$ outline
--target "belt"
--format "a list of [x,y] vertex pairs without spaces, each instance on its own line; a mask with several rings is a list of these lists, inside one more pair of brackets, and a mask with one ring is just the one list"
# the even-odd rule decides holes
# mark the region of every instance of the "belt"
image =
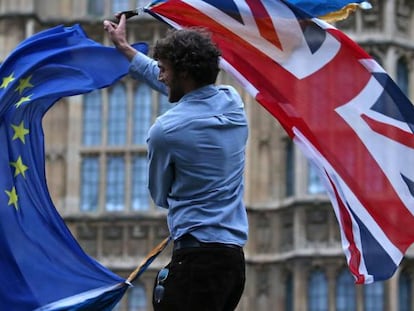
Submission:
[[222,243],[199,242],[196,238],[189,234],[187,234],[174,241],[173,251],[174,249],[174,251],[186,248],[230,248],[239,250],[242,248],[239,246],[234,244]]

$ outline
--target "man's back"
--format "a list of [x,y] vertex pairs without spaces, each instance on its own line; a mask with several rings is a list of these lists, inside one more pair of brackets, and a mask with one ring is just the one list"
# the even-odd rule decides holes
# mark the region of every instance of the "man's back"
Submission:
[[[153,197],[159,198],[156,203],[169,208],[169,225],[173,239],[190,232],[201,241],[212,241],[244,245],[247,238],[247,218],[243,202],[243,179],[245,146],[247,138],[247,123],[241,99],[235,90],[230,87],[219,88],[209,85],[192,92],[183,97],[176,106],[158,119],[150,131],[148,142],[150,161],[158,165],[150,167],[150,176],[160,174],[159,167],[160,161],[165,161],[163,174],[162,187],[159,182],[162,178],[149,178],[157,182],[149,185]],[[170,169],[171,174],[165,174]],[[171,176],[170,180],[164,176]]]

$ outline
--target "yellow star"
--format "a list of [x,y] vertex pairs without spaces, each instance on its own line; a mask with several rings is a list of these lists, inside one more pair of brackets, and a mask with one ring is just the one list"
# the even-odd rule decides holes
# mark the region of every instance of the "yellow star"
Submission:
[[34,94],[31,94],[31,95],[23,97],[20,98],[20,99],[15,105],[16,108],[19,108],[22,104],[31,100],[31,96]]
[[20,79],[19,82],[19,86],[14,90],[19,91],[19,94],[23,94],[21,93],[27,88],[33,87],[34,86],[30,83],[30,79],[33,77],[31,76],[28,77],[24,79]]
[[5,192],[9,197],[8,205],[14,205],[14,207],[17,211],[18,209],[18,203],[17,205],[18,199],[18,195],[17,195],[15,187],[14,187],[9,191],[5,190]]
[[21,156],[19,156],[16,162],[10,162],[11,166],[13,166],[15,168],[15,172],[14,177],[19,176],[17,175],[22,174],[25,179],[25,172],[28,168],[22,161]]
[[14,135],[12,139],[12,140],[19,139],[24,143],[25,143],[25,135],[29,134],[30,131],[24,127],[24,122],[22,121],[18,126],[13,124],[11,125],[14,131]]
[[13,76],[13,72],[12,74],[6,77],[3,77],[3,80],[1,86],[0,84],[0,89],[3,88],[7,88],[9,84],[10,83],[16,79]]

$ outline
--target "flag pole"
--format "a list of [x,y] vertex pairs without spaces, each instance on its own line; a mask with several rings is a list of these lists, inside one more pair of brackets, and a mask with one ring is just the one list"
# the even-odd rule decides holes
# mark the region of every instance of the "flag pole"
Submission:
[[169,243],[171,239],[170,235],[169,237],[166,238],[159,244],[153,249],[150,251],[146,257],[140,264],[129,276],[126,281],[127,284],[131,285],[148,267],[153,261],[166,247]]

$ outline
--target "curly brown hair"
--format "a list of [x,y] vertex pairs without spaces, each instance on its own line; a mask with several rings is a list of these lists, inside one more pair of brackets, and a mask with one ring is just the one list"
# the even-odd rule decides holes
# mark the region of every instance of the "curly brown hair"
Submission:
[[154,50],[154,59],[161,59],[169,62],[175,72],[185,72],[189,74],[199,86],[215,83],[219,70],[219,60],[221,53],[217,46],[212,42],[210,33],[206,30],[202,28],[186,28],[178,30],[170,29],[165,37],[157,41]]

